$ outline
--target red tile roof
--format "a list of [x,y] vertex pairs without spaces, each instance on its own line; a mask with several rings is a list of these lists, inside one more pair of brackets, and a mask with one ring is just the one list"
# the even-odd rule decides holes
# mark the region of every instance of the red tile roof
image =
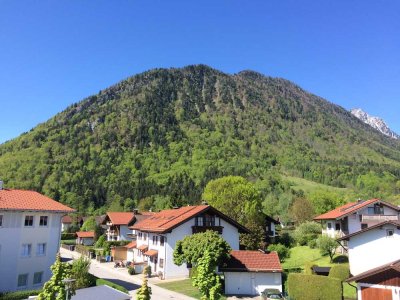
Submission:
[[107,217],[113,224],[114,225],[131,225],[135,218],[135,214],[132,212],[107,212],[107,216],[106,219],[107,221]]
[[67,215],[65,216],[63,216],[61,220],[62,223],[67,224],[71,224],[72,222],[72,217]]
[[152,257],[157,256],[158,256],[158,251],[156,250],[148,250],[148,251],[144,253],[144,255]]
[[230,272],[282,272],[282,268],[280,263],[279,258],[276,252],[265,253],[260,251],[236,250],[232,250],[230,254],[231,258],[220,268],[221,271]]
[[250,231],[235,221],[220,212],[214,208],[208,205],[200,205],[198,206],[187,206],[176,209],[164,210],[157,213],[142,221],[141,221],[130,227],[130,229],[143,231],[148,232],[163,233],[168,232],[185,222],[194,217],[202,213],[207,211],[211,211],[216,214],[229,223],[238,228],[240,232],[248,233]]
[[76,235],[80,238],[94,238],[95,234],[94,231],[89,231],[87,232],[76,232]]
[[0,192],[0,210],[24,210],[35,211],[50,211],[68,213],[76,211],[69,207],[47,197],[39,193],[34,191],[22,190],[16,190],[2,189]]
[[137,246],[137,242],[135,241],[133,241],[129,243],[125,246],[128,250],[129,249],[136,248]]
[[359,210],[377,202],[390,207],[397,210],[398,211],[400,211],[400,208],[379,199],[372,199],[370,200],[360,201],[348,203],[335,209],[314,218],[314,220],[323,220],[338,219],[353,213]]

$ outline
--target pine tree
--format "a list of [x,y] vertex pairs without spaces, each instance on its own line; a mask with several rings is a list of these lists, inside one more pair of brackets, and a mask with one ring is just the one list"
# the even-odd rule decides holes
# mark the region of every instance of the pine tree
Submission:
[[145,274],[144,275],[143,282],[141,287],[137,292],[136,296],[136,300],[150,300],[151,298],[152,290],[151,292],[151,287],[148,286],[148,280]]
[[[55,263],[51,266],[51,270],[53,274],[49,281],[46,282],[41,293],[38,296],[38,300],[62,300],[66,299],[66,288],[65,284],[63,280],[71,276],[71,270],[70,264],[62,263],[59,253],[57,255]],[[74,290],[69,292],[69,300],[74,293]]]

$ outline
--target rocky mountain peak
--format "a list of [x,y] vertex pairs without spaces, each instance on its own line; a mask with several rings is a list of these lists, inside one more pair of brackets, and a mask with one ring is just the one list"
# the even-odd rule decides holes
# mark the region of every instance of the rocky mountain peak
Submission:
[[383,119],[378,117],[369,115],[368,113],[359,108],[355,108],[357,109],[352,109],[350,112],[356,117],[365,123],[369,125],[383,134],[390,137],[395,139],[399,139],[400,137],[399,135],[390,129]]

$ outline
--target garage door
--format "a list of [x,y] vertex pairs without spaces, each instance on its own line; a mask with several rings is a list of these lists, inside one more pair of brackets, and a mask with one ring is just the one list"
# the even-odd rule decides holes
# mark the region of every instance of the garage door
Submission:
[[390,289],[386,289],[372,288],[362,287],[361,292],[362,296],[362,300],[392,300],[392,290]]

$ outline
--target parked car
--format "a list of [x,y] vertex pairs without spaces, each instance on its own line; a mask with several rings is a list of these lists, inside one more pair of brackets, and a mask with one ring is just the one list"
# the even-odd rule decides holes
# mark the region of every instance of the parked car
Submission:
[[265,289],[261,294],[263,300],[277,300],[275,299],[281,300],[285,300],[285,299],[282,293],[277,289]]

